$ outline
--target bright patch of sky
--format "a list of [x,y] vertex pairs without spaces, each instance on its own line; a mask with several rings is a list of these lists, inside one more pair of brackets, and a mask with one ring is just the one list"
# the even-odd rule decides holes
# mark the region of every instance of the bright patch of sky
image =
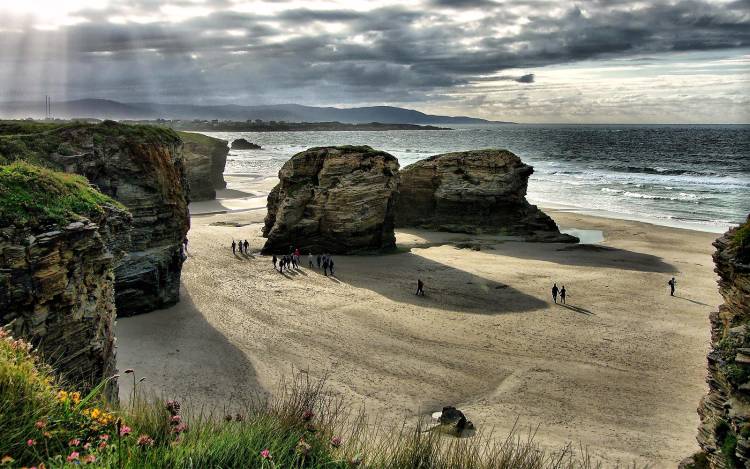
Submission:
[[353,106],[391,104],[431,112],[527,122],[692,122],[715,123],[750,122],[750,4],[743,0],[658,0],[646,2],[595,0],[577,2],[488,0],[332,1],[135,0],[130,2],[66,0],[0,1],[0,101],[34,100],[48,93],[59,100],[98,97],[130,102],[150,101],[203,104],[262,104],[296,102],[301,104]]

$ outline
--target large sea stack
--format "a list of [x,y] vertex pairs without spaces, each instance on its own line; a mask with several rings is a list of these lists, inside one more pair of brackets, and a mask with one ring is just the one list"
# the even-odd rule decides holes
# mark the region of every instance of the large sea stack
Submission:
[[711,334],[711,349],[708,355],[708,393],[701,401],[698,410],[701,420],[698,436],[698,441],[711,468],[729,468],[750,467],[750,216],[743,226],[728,231],[725,235],[714,242],[716,250],[713,256],[719,278],[719,290],[725,301],[717,311],[710,314]]
[[[39,349],[43,357],[67,380],[86,390],[115,373],[115,357],[113,323],[115,318],[114,285],[114,266],[128,248],[131,217],[122,206],[90,187],[85,179],[79,176],[59,173],[22,163],[15,163],[9,166],[0,166],[0,325],[9,329],[14,336],[27,338]],[[117,396],[112,388],[109,396]]]
[[351,253],[392,249],[395,245],[393,218],[394,200],[398,184],[398,160],[390,154],[365,146],[314,147],[295,155],[283,166],[279,173],[280,183],[269,193],[267,206],[268,210],[263,231],[264,236],[268,238],[263,249],[263,253],[287,253],[290,247],[300,248],[304,252]]
[[127,254],[116,266],[116,301],[118,315],[125,316],[146,312],[171,305],[178,301],[182,260],[181,244],[189,228],[187,181],[181,141],[178,135],[170,129],[147,126],[127,125],[106,121],[97,125],[79,123],[65,124],[49,124],[18,122],[0,123],[0,162],[22,159],[67,172],[83,175],[102,192],[125,205],[133,215],[132,244]]
[[528,203],[526,197],[528,179],[534,168],[523,163],[519,157],[507,150],[488,149],[436,155],[407,166],[400,171],[401,180],[396,208],[396,226],[401,227],[413,226],[447,231],[473,233],[485,232],[521,236],[532,241],[577,242],[577,238],[561,234],[555,222],[535,206]]
[[190,191],[190,201],[213,200],[216,196],[216,189],[223,189],[227,186],[223,178],[223,174],[229,149],[227,141],[200,134],[188,132],[177,132],[184,143],[183,150],[187,175]]

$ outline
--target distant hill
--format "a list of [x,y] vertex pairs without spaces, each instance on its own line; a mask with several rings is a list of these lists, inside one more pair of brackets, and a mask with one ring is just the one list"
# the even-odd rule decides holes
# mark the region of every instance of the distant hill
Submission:
[[[507,124],[512,122],[492,121],[464,116],[446,116],[426,114],[415,110],[389,106],[377,106],[352,108],[318,107],[290,104],[251,106],[229,105],[193,105],[146,103],[125,103],[102,99],[83,99],[52,103],[52,115],[58,118],[142,119],[212,119],[241,121],[259,119],[266,121],[309,122],[338,122],[355,124],[376,122],[394,124]],[[8,102],[0,104],[0,117],[9,118],[44,117],[44,102]]]

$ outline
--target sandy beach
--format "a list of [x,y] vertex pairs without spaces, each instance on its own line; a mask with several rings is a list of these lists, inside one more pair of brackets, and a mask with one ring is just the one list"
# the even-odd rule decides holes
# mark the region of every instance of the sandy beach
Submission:
[[[556,449],[572,441],[609,465],[647,462],[652,467],[675,467],[678,461],[696,451],[697,403],[705,391],[705,359],[709,338],[708,313],[720,305],[711,256],[714,234],[583,215],[560,209],[546,210],[563,229],[602,230],[605,241],[594,245],[530,244],[491,236],[474,236],[411,230],[397,230],[398,253],[378,256],[336,256],[336,278],[327,277],[315,268],[282,274],[272,268],[271,259],[257,254],[263,243],[261,229],[265,212],[265,196],[276,180],[227,176],[231,190],[221,191],[217,200],[193,205],[188,259],[183,269],[181,303],[171,308],[117,321],[118,369],[134,368],[148,391],[211,407],[223,407],[255,393],[273,393],[281,378],[301,369],[316,377],[328,375],[330,385],[350,403],[395,424],[452,404],[462,409],[478,427],[504,437],[518,418],[522,432],[538,426],[536,441]],[[568,289],[568,305],[554,305],[549,291],[554,281]],[[232,255],[231,239],[247,239],[255,255]],[[673,274],[678,280],[677,297],[669,297],[667,281]],[[426,297],[414,296],[418,276],[425,282]],[[121,398],[128,399],[132,382],[121,380]]]

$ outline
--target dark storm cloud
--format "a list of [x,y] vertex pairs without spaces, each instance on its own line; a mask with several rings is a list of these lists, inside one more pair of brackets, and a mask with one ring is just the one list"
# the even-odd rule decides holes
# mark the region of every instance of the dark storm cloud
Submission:
[[[505,80],[525,84],[534,83],[534,74],[505,76],[504,69],[524,69],[602,58],[626,58],[666,52],[750,48],[750,1],[723,3],[698,0],[649,2],[636,7],[622,0],[599,0],[570,4],[554,1],[429,0],[425,3],[369,9],[312,9],[293,6],[272,15],[260,8],[245,13],[227,9],[234,4],[228,0],[205,2],[212,12],[186,20],[115,24],[108,20],[116,16],[152,15],[164,2],[144,0],[120,3],[103,10],[82,10],[75,15],[88,21],[51,32],[28,28],[0,32],[6,47],[0,49],[0,81],[9,77],[11,64],[23,61],[30,70],[36,62],[65,68],[67,80],[78,90],[113,92],[119,99],[142,98],[138,83],[160,92],[178,82],[186,92],[196,93],[204,85],[231,95],[274,101],[302,96],[324,102],[357,95],[362,101],[387,98],[417,100],[438,89],[454,87],[487,80]],[[93,77],[71,75],[70,69],[94,70],[97,64],[109,72]],[[34,41],[59,47],[54,53],[29,47],[32,36]],[[188,9],[197,5],[191,1],[173,1],[169,4]],[[135,75],[150,73],[149,79]],[[27,56],[16,57],[21,49]],[[474,16],[462,19],[463,12]]]

